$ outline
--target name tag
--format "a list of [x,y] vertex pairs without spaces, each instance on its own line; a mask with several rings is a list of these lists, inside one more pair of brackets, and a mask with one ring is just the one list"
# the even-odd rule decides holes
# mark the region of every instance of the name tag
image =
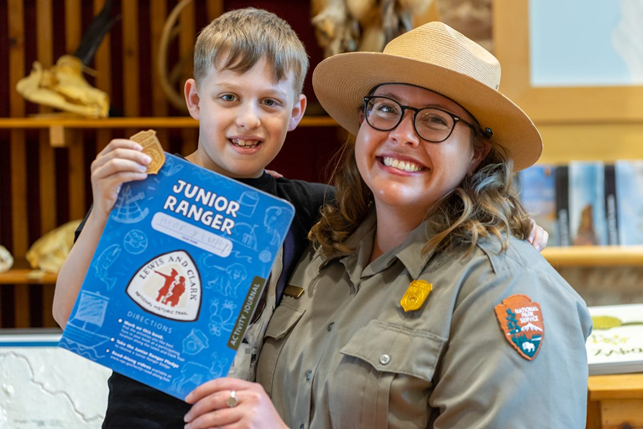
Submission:
[[283,294],[286,296],[292,297],[296,299],[297,299],[303,294],[304,290],[303,288],[297,286],[289,285],[285,287]]

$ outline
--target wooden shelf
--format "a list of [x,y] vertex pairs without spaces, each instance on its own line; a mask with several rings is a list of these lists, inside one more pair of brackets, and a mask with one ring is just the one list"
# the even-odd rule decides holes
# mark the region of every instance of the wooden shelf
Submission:
[[633,374],[626,374],[608,375],[590,376],[588,384],[589,396],[589,400],[617,399],[630,398],[639,398],[643,397],[643,373],[637,373]]
[[[556,268],[574,266],[582,266],[586,267],[599,266],[643,266],[643,246],[576,246],[574,247],[548,247],[543,252],[543,256]],[[27,268],[16,268],[0,274],[0,285],[5,284],[52,284],[56,282],[57,275],[52,273],[44,273]]]
[[5,284],[54,284],[57,278],[57,274],[43,272],[24,268],[25,269],[18,268],[20,269],[12,269],[6,272],[0,274],[0,285]]
[[543,250],[543,255],[555,268],[569,266],[582,266],[586,267],[597,266],[643,266],[643,246],[575,246],[573,247],[548,247]]
[[[190,117],[146,117],[112,118],[97,119],[73,117],[34,117],[32,118],[0,118],[0,129],[49,129],[53,128],[86,129],[142,128],[148,127],[157,128],[194,128],[198,127],[198,122]],[[333,127],[338,125],[333,119],[327,116],[311,117],[305,116],[298,126],[307,127]]]
[[[29,118],[0,118],[0,129],[48,129],[51,147],[66,147],[70,141],[77,141],[73,133],[81,129],[139,129],[152,128],[156,129],[171,128],[197,128],[199,122],[190,117],[139,117],[94,119],[69,116],[40,116]],[[333,119],[327,116],[311,116],[302,118],[299,127],[334,127],[339,126]]]

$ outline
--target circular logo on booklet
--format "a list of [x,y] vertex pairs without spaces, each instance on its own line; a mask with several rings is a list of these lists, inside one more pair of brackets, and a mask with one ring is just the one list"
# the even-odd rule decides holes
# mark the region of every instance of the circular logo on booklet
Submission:
[[127,287],[127,295],[140,307],[146,311],[165,318],[178,321],[193,321],[198,318],[200,310],[202,298],[201,278],[197,267],[189,253],[183,250],[178,250],[157,256],[140,267],[130,281]]

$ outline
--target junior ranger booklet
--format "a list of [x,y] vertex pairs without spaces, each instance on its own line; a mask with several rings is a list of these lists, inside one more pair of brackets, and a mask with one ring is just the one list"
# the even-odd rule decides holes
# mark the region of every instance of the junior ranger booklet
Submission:
[[181,399],[200,384],[217,377],[226,376],[263,290],[275,258],[282,244],[294,215],[294,207],[288,202],[190,163],[176,156],[165,154],[165,161],[158,173],[143,180],[124,184],[106,225],[59,345],[118,372]]

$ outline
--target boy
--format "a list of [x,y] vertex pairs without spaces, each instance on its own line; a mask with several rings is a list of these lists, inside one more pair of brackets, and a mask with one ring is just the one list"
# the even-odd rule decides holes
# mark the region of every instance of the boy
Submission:
[[[287,132],[296,128],[306,109],[306,97],[301,93],[308,66],[308,59],[303,45],[289,25],[274,14],[251,8],[228,12],[216,19],[201,32],[195,45],[194,78],[185,83],[185,98],[191,116],[199,121],[199,137],[197,151],[185,158],[189,161],[290,201],[295,206],[296,214],[282,249],[275,262],[269,282],[230,371],[230,376],[254,381],[254,365],[261,346],[264,331],[294,265],[307,245],[306,235],[318,216],[319,209],[329,188],[324,185],[273,178],[263,170],[275,157],[283,146]],[[94,201],[92,209],[77,232],[77,240],[59,274],[54,300],[54,317],[63,328],[66,324],[86,272],[122,182],[146,179],[146,166],[150,160],[132,140],[115,139],[98,155],[91,168]],[[184,427],[183,417],[191,406],[182,401],[114,372],[108,382],[110,391],[104,428],[171,428]]]

